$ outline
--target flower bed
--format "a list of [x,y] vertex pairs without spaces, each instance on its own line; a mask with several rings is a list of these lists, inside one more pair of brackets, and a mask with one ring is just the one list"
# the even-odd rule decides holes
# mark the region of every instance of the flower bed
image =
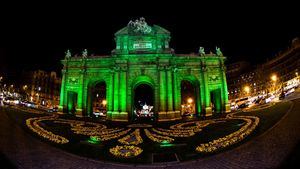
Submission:
[[180,137],[189,137],[195,135],[195,133],[191,130],[172,130],[164,129],[156,128],[158,129],[152,128],[153,131],[157,133],[165,136]]
[[[118,128],[108,129],[106,125],[96,123],[79,121],[75,120],[58,120],[54,121],[57,123],[61,123],[70,124],[71,128],[71,129],[75,134],[79,134],[89,136],[97,136],[103,141],[112,139],[117,138],[121,136],[126,134],[130,129],[128,130],[124,130],[124,128]],[[84,125],[89,125],[93,127],[88,127]]]
[[64,144],[69,142],[69,140],[64,137],[54,134],[51,132],[44,129],[40,126],[39,127],[39,122],[47,120],[52,120],[56,119],[56,116],[45,116],[47,117],[30,118],[26,120],[26,124],[28,128],[40,136],[46,139],[59,144]]
[[114,139],[124,135],[128,133],[131,129],[129,129],[116,133],[109,134],[105,135],[101,135],[99,136],[101,140],[105,141],[108,140]]
[[118,140],[120,143],[128,145],[137,145],[142,143],[143,141],[142,137],[140,135],[140,129],[136,129],[135,131],[128,135],[127,135],[124,137]]
[[197,147],[196,146],[196,151],[203,153],[211,153],[229,146],[241,141],[246,138],[249,134],[251,134],[258,125],[259,121],[259,118],[254,116],[241,116],[237,117],[233,117],[229,119],[234,119],[243,120],[247,123],[239,129],[239,130],[224,137],[213,140],[207,143],[201,144]]
[[109,149],[110,153],[111,153],[115,156],[123,158],[128,158],[135,157],[142,153],[143,150],[141,148],[134,146],[126,146],[128,145],[122,146],[118,146],[118,145],[115,147]]
[[147,129],[144,129],[144,131],[147,137],[153,141],[156,142],[161,143],[165,141],[169,142],[170,143],[174,141],[174,139],[170,137],[166,136],[159,135],[152,133]]
[[217,123],[216,122],[215,120],[207,120],[203,121],[195,121],[180,123],[176,124],[172,126],[170,126],[170,129],[177,130],[175,129],[180,130],[191,130],[195,132],[199,132],[203,129],[200,128],[203,128],[213,123]]

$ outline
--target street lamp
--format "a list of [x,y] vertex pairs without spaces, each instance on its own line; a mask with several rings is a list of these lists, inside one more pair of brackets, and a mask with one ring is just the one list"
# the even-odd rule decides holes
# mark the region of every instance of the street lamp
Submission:
[[105,107],[107,103],[107,101],[105,100],[103,100],[102,103]]
[[193,103],[193,99],[192,98],[188,98],[187,101],[189,104]]
[[250,87],[248,86],[246,86],[245,85],[244,90],[246,93],[247,94],[251,93],[250,92]]
[[276,83],[278,80],[278,78],[276,74],[272,74],[270,78],[271,80],[272,82],[273,80],[273,84],[274,88],[273,89],[276,94]]
[[275,82],[279,79],[278,78],[276,74],[274,74],[271,76],[271,80],[274,82]]

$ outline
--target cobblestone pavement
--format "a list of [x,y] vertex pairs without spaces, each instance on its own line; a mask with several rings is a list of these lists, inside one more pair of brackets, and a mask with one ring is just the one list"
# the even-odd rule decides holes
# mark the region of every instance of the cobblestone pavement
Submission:
[[[262,168],[276,168],[280,165],[299,142],[300,134],[300,99],[292,100],[293,104],[294,103],[289,112],[284,116],[282,120],[266,132],[259,136],[234,149],[212,156],[206,158],[202,158],[198,160],[175,164],[169,166],[165,165],[159,166],[166,168],[249,168],[253,168],[257,169]],[[77,156],[63,151],[40,141],[24,131],[23,129],[7,117],[6,113],[0,111],[0,129],[1,133],[0,142],[0,151],[18,168],[31,169],[36,168],[40,169],[53,168],[57,169],[62,168],[91,168],[133,168],[134,166],[112,164],[99,161],[95,161],[87,158]],[[143,168],[149,168],[146,166],[140,166]],[[156,167],[160,167],[158,166],[152,166],[151,168]]]

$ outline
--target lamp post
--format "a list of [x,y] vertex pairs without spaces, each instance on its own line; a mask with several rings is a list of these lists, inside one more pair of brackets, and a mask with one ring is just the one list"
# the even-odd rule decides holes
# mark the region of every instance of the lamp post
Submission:
[[104,107],[106,106],[107,102],[106,100],[103,100],[102,103]]
[[246,94],[247,97],[249,95],[251,90],[249,86],[248,85],[244,87],[244,91]]
[[189,113],[190,114],[192,115],[194,112],[194,106],[192,106],[193,100],[192,98],[188,98],[187,101],[188,105],[187,105]]
[[193,99],[192,98],[188,98],[187,101],[189,104],[193,103]]
[[271,84],[273,87],[273,92],[276,93],[276,83],[278,79],[277,75],[276,74],[272,74],[270,78],[273,83]]

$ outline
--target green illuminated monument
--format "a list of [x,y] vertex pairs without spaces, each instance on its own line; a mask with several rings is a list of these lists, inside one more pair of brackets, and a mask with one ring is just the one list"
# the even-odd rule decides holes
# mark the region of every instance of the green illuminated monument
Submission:
[[141,84],[151,86],[153,93],[154,113],[157,121],[164,121],[181,119],[181,106],[182,102],[181,91],[181,85],[182,81],[188,81],[195,87],[195,111],[198,116],[208,116],[214,113],[219,113],[229,111],[228,96],[225,72],[224,57],[220,49],[216,47],[216,54],[206,54],[203,47],[200,47],[199,54],[175,54],[173,49],[168,46],[171,38],[169,31],[157,25],[149,26],[142,17],[141,19],[134,21],[130,21],[127,26],[115,33],[115,37],[116,47],[109,56],[89,56],[87,50],[84,50],[81,56],[71,56],[70,50],[66,52],[66,57],[62,62],[64,66],[62,73],[63,74],[60,98],[60,109],[61,111],[79,116],[91,116],[93,112],[93,88],[100,83],[105,83],[106,91],[106,101],[107,119],[117,121],[130,121],[133,117],[135,89]]

